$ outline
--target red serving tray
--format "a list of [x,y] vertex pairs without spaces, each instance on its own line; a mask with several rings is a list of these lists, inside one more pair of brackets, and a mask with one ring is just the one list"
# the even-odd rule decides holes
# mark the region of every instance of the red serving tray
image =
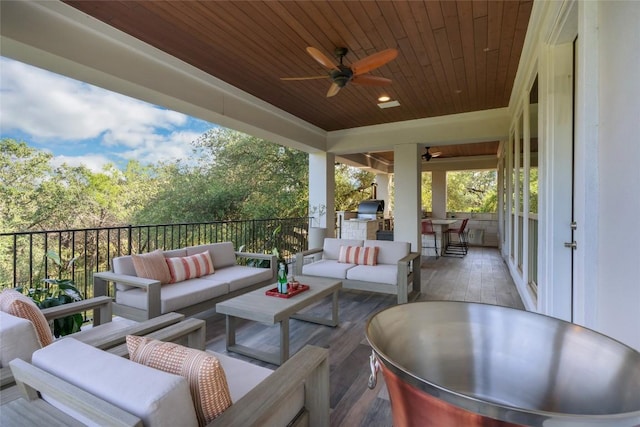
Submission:
[[299,284],[297,289],[292,291],[290,291],[286,294],[283,294],[279,293],[277,287],[268,290],[264,293],[268,296],[283,298],[287,299],[307,290],[310,288],[309,285],[301,284]]

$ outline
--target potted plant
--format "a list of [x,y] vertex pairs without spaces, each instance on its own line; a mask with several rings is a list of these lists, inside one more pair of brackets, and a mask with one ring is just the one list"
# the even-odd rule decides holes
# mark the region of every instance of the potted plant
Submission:
[[[64,263],[60,256],[54,251],[48,251],[45,255],[43,263],[46,263],[48,259],[54,262],[58,268],[58,278],[46,278],[42,280],[46,286],[17,288],[17,290],[28,296],[42,309],[61,305],[82,300],[83,297],[81,293],[76,287],[73,279],[63,278],[64,273],[69,273],[76,259],[76,257]],[[65,317],[53,320],[53,333],[55,337],[58,337],[71,334],[79,331],[83,323],[83,316],[79,312]]]
[[[271,254],[276,256],[278,265],[283,262],[285,266],[285,271],[288,275],[288,266],[286,260],[278,248],[278,236],[282,229],[282,225],[280,224],[272,231],[271,236],[265,243],[265,247],[271,246],[270,250]],[[264,259],[249,259],[247,263],[248,266],[264,268],[270,268],[269,261]],[[242,252],[245,248],[245,245],[242,245],[239,250]]]

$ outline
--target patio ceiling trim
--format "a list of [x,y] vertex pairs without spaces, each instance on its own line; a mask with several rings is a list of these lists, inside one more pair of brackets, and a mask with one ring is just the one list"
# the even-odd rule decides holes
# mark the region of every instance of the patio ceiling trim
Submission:
[[326,149],[326,135],[325,131],[236,88],[61,2],[57,1],[36,2],[2,1],[0,14],[1,54],[5,56],[120,93],[272,141],[308,152]]
[[387,149],[393,145],[412,143],[428,145],[444,145],[503,140],[508,138],[508,134],[510,119],[508,107],[503,108],[465,113],[385,124],[329,132],[327,140],[327,150],[337,154],[342,154],[366,151],[379,151]]

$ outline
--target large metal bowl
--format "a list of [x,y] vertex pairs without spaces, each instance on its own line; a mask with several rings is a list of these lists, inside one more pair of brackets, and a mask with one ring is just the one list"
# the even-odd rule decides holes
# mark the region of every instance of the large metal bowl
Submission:
[[[484,304],[457,302],[421,302],[395,306],[377,313],[367,323],[366,336],[381,364],[390,395],[395,427],[406,425],[462,425],[460,420],[470,424],[469,413],[482,417],[484,425],[579,426],[640,426],[640,353],[608,337],[586,328],[550,317],[515,309]],[[437,414],[438,410],[462,413],[453,417]]]

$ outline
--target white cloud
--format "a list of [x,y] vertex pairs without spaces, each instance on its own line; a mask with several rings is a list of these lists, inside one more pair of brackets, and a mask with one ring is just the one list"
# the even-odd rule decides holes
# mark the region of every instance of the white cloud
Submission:
[[[3,137],[11,137],[12,132],[27,135],[30,141],[44,147],[56,154],[63,148],[77,148],[79,160],[98,162],[103,158],[117,158],[136,159],[145,163],[184,157],[191,152],[190,142],[201,134],[189,129],[189,117],[184,114],[159,108],[150,104],[80,82],[6,58],[0,58],[0,88],[2,95],[0,106],[0,128]],[[64,157],[69,164],[72,157]]]
[[84,166],[94,172],[102,172],[105,165],[111,162],[110,158],[100,155],[72,156],[64,156],[55,156],[51,161],[52,166],[57,167],[66,164],[69,166]]

